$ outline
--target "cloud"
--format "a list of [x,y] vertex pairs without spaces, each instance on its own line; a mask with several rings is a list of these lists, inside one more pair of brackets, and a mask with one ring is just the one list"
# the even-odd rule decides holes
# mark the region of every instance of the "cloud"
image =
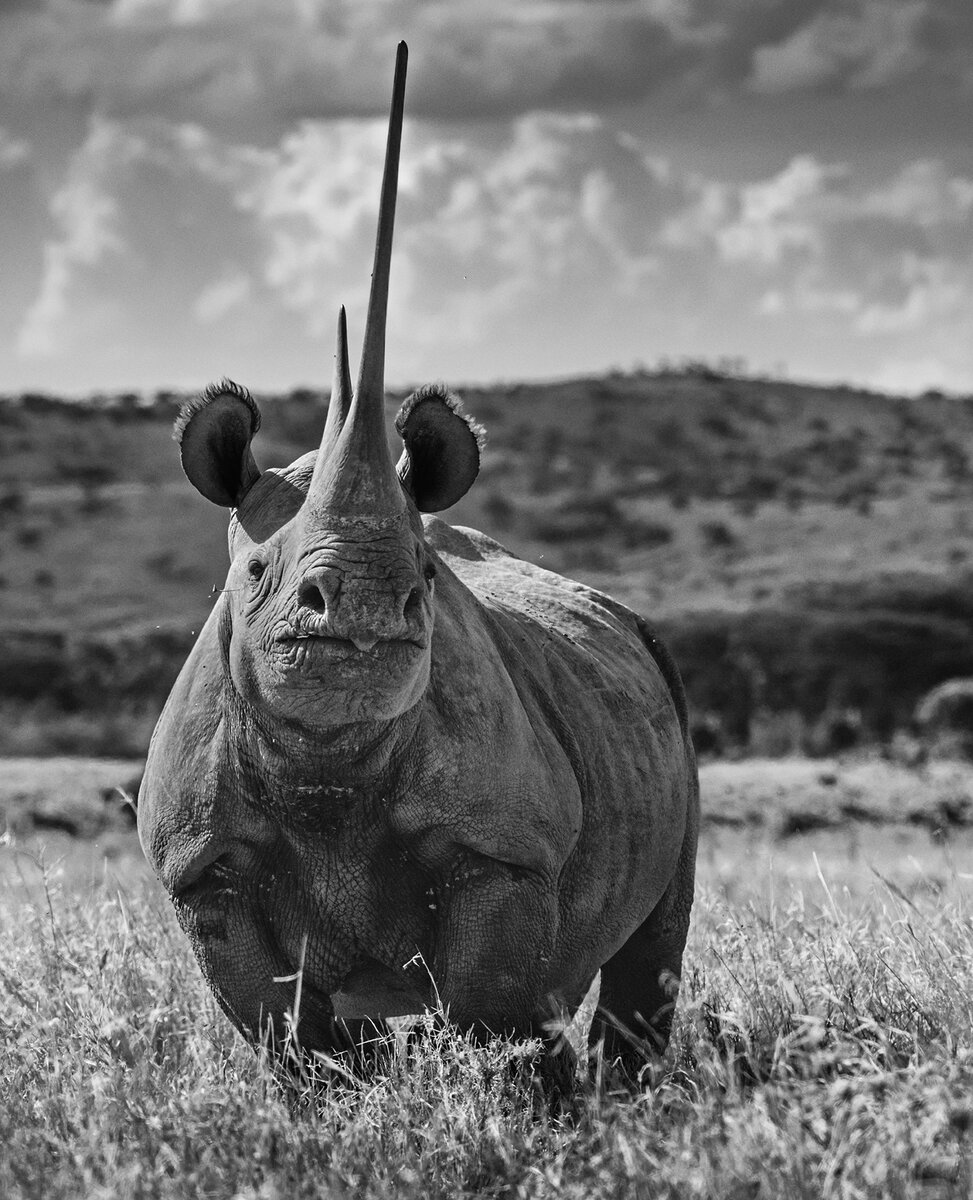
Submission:
[[967,223],[973,213],[973,180],[950,176],[942,161],[924,159],[908,164],[884,187],[873,190],[864,197],[860,208],[865,214],[884,217],[904,223],[912,223],[926,229]]
[[26,313],[17,335],[17,351],[26,357],[45,357],[64,350],[64,334],[72,285],[79,269],[93,267],[109,254],[121,254],[126,246],[118,231],[119,209],[107,183],[115,174],[131,165],[144,151],[141,142],[112,122],[94,119],[86,140],[73,156],[64,184],[52,195],[49,212],[59,232],[43,246],[43,272],[37,297]]
[[272,146],[300,121],[379,117],[386,113],[395,43],[402,37],[410,43],[409,114],[442,123],[501,122],[532,111],[605,112],[637,106],[679,116],[746,95],[749,100],[799,89],[873,90],[906,81],[923,91],[904,119],[916,122],[937,102],[936,130],[956,109],[959,89],[973,85],[973,33],[957,0],[759,0],[421,0],[41,0],[0,10],[0,103],[30,137],[46,115],[99,115],[126,122],[150,117],[200,126],[237,142]]
[[823,7],[808,23],[777,44],[758,46],[753,53],[753,69],[748,83],[753,91],[771,93],[819,87],[839,81],[852,88],[872,88],[884,86],[917,68],[924,61],[918,38],[920,25],[928,10],[927,0],[846,0]]
[[31,156],[31,147],[27,141],[12,136],[7,130],[0,126],[0,170],[8,170],[19,166],[28,160]]
[[[83,343],[103,356],[141,338],[174,355],[216,326],[238,347],[243,334],[240,322],[227,320],[244,309],[274,346],[311,347],[331,338],[338,303],[347,305],[353,341],[363,328],[386,135],[385,118],[302,122],[269,147],[226,140],[201,127],[149,120],[122,123],[98,117],[49,200],[52,229],[43,248],[43,270],[18,334],[21,357],[60,359]],[[390,317],[390,340],[398,372],[420,372],[433,352],[522,338],[548,318],[556,325],[558,304],[587,293],[592,311],[616,295],[641,303],[659,266],[658,230],[688,199],[683,183],[636,141],[591,114],[547,112],[519,116],[484,137],[457,126],[445,135],[433,122],[408,121],[401,160]]]
[[[404,136],[389,326],[390,370],[397,376],[468,370],[483,377],[494,358],[507,374],[573,369],[658,354],[765,353],[798,364],[802,345],[809,361],[844,361],[858,379],[900,342],[903,359],[920,362],[968,341],[973,302],[973,178],[931,154],[883,171],[877,162],[834,161],[825,153],[788,153],[763,172],[738,163],[703,171],[620,128],[620,118],[590,110],[547,109],[476,124],[408,118]],[[169,362],[204,362],[203,374],[250,369],[263,381],[319,374],[322,341],[329,347],[338,303],[348,305],[353,346],[363,327],[386,129],[383,116],[298,120],[260,138],[157,117],[95,118],[47,200],[49,223],[33,291],[7,307],[19,322],[20,356],[72,364],[81,349],[119,377],[140,345],[142,377],[168,378]],[[150,5],[146,0],[124,19],[145,23],[156,9],[188,30],[214,19],[212,4]],[[31,167],[11,177],[26,199],[52,176],[57,162],[30,146],[11,155]],[[971,356],[950,359],[954,376]]]
[[922,258],[907,252],[897,261],[896,282],[902,294],[894,301],[872,300],[862,303],[855,315],[855,328],[862,334],[901,334],[964,312],[973,316],[973,263],[959,264],[934,258]]
[[820,210],[828,184],[843,177],[846,173],[842,167],[823,165],[810,155],[799,155],[781,173],[769,180],[745,185],[738,191],[736,216],[714,232],[721,256],[728,261],[749,261],[770,265],[776,264],[790,251],[815,252],[820,246]]
[[544,0],[454,0],[299,0],[285,5],[276,0],[120,0],[104,4],[62,0],[56,4],[27,9],[5,19],[0,44],[0,92],[9,102],[78,105],[118,118],[153,115],[231,130],[277,129],[298,119],[380,115],[386,111],[395,43],[404,36],[410,43],[414,61],[409,104],[412,115],[450,119],[513,115],[535,108],[581,108],[640,98],[686,67],[704,38],[705,26],[696,27],[691,0]]
[[724,262],[748,263],[765,268],[775,267],[786,257],[805,257],[820,250],[823,224],[827,222],[827,211],[834,208],[837,190],[849,171],[841,164],[824,164],[812,155],[796,155],[782,171],[768,179],[735,185],[695,177],[686,181],[694,199],[681,211],[674,215],[661,234],[668,245],[690,247],[710,242]]
[[[403,144],[391,303],[393,324],[406,331],[412,348],[483,340],[498,320],[558,289],[607,287],[636,291],[657,267],[653,235],[686,200],[686,193],[632,139],[617,135],[591,114],[534,113],[512,121],[501,136],[485,141],[458,134],[445,138],[429,123],[410,122]],[[347,305],[353,328],[360,326],[365,307],[385,140],[385,121],[304,122],[271,150],[224,144],[197,128],[181,130],[176,141],[195,169],[224,185],[236,210],[252,222],[262,241],[262,284],[286,308],[301,316],[311,336],[330,335],[337,301]]]
[[238,267],[230,267],[224,275],[208,284],[200,291],[193,305],[193,314],[200,323],[208,325],[218,322],[229,313],[242,306],[252,295],[252,282],[249,275]]
[[695,196],[662,230],[661,240],[671,247],[713,253],[727,268],[736,267],[769,281],[756,303],[756,311],[771,319],[798,313],[839,318],[861,338],[891,337],[911,332],[933,331],[945,321],[973,320],[973,180],[949,172],[941,161],[923,159],[907,164],[879,186],[863,187],[847,164],[822,163],[812,155],[798,155],[777,174],[765,180],[737,185],[698,179],[689,181]]

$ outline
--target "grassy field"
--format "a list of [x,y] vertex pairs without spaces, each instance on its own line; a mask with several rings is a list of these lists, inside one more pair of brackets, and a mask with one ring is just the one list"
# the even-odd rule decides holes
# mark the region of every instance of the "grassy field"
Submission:
[[432,1197],[927,1197],[968,1196],[973,1185],[973,836],[942,818],[942,795],[971,795],[968,775],[921,777],[908,804],[880,764],[762,764],[715,764],[704,773],[704,803],[716,813],[769,812],[774,799],[808,813],[833,796],[832,815],[852,796],[871,819],[848,815],[807,833],[768,819],[709,821],[701,844],[698,894],[673,1041],[664,1060],[649,1064],[634,1092],[596,1058],[587,1068],[574,1113],[551,1117],[535,1095],[519,1049],[499,1042],[481,1050],[442,1032],[397,1047],[387,1068],[369,1082],[343,1078],[285,1099],[265,1066],[241,1044],[209,996],[169,908],[125,829],[111,826],[96,841],[71,839],[55,830],[8,836],[0,850],[0,1041],[0,1196],[21,1197]]

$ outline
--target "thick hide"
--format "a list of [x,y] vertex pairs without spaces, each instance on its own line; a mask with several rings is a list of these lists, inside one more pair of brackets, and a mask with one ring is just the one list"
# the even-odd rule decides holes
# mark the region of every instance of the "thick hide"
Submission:
[[[546,1014],[549,994],[572,999],[648,918],[670,885],[688,835],[695,836],[695,769],[686,730],[670,686],[633,614],[605,596],[516,559],[487,537],[425,518],[427,543],[439,557],[431,677],[421,701],[394,721],[347,725],[314,741],[296,724],[275,724],[235,693],[229,667],[233,631],[221,599],[174,688],[152,743],[139,805],[142,843],[171,894],[209,982],[232,1019],[254,1039],[269,1017],[281,1029],[295,996],[295,984],[276,982],[304,968],[304,1044],[332,1049],[331,1004],[337,994],[339,1014],[382,1017],[419,1009],[436,995],[462,1025],[528,1031]],[[688,919],[692,874],[682,904]]]

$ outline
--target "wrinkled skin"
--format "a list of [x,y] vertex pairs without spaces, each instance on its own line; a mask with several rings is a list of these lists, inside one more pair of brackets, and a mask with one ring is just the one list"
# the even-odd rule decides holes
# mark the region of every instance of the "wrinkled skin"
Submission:
[[[696,775],[681,686],[669,659],[639,617],[597,592],[520,561],[484,535],[419,516],[410,499],[403,519],[368,541],[312,535],[302,504],[315,457],[311,454],[283,472],[264,473],[248,506],[248,533],[233,519],[229,581],[173,690],[153,738],[139,804],[140,835],[215,994],[237,1028],[256,1041],[269,1021],[279,1034],[296,999],[295,971],[304,964],[298,1030],[304,1048],[340,1052],[354,1036],[357,1020],[417,1012],[438,998],[461,1028],[537,1034],[556,1003],[575,1005],[603,966],[602,1003],[627,1028],[666,1039],[691,906],[698,809]],[[322,621],[322,594],[341,584],[329,638],[279,642]]]
[[[698,788],[681,684],[669,657],[640,619],[605,596],[518,560],[488,538],[434,518],[466,492],[476,477],[483,434],[442,387],[421,389],[403,404],[395,423],[406,449],[393,466],[384,425],[385,326],[407,51],[399,44],[371,284],[357,387],[351,387],[344,311],[339,315],[334,384],[320,448],[285,470],[261,473],[249,449],[261,416],[247,392],[226,380],[183,408],[175,429],[185,473],[205,498],[232,510],[228,582],[174,687],[152,740],[139,803],[139,831],[146,853],[168,891],[209,983],[229,1017],[249,1039],[282,1041],[289,1013],[305,1051],[345,1052],[369,1024],[441,1003],[461,1028],[541,1035],[552,1011],[578,1003],[600,966],[602,1004],[616,1023],[665,1043],[689,920],[698,819]],[[609,1019],[607,1039],[622,1050]]]

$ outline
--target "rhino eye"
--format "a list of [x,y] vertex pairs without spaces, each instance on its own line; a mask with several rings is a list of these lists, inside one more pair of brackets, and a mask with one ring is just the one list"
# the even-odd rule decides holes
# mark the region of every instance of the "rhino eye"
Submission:
[[248,576],[251,581],[256,582],[262,578],[266,568],[266,564],[261,559],[253,558],[248,564]]
[[431,562],[427,562],[424,568],[423,573],[424,578],[427,582],[431,582],[435,577],[437,573],[437,567]]

